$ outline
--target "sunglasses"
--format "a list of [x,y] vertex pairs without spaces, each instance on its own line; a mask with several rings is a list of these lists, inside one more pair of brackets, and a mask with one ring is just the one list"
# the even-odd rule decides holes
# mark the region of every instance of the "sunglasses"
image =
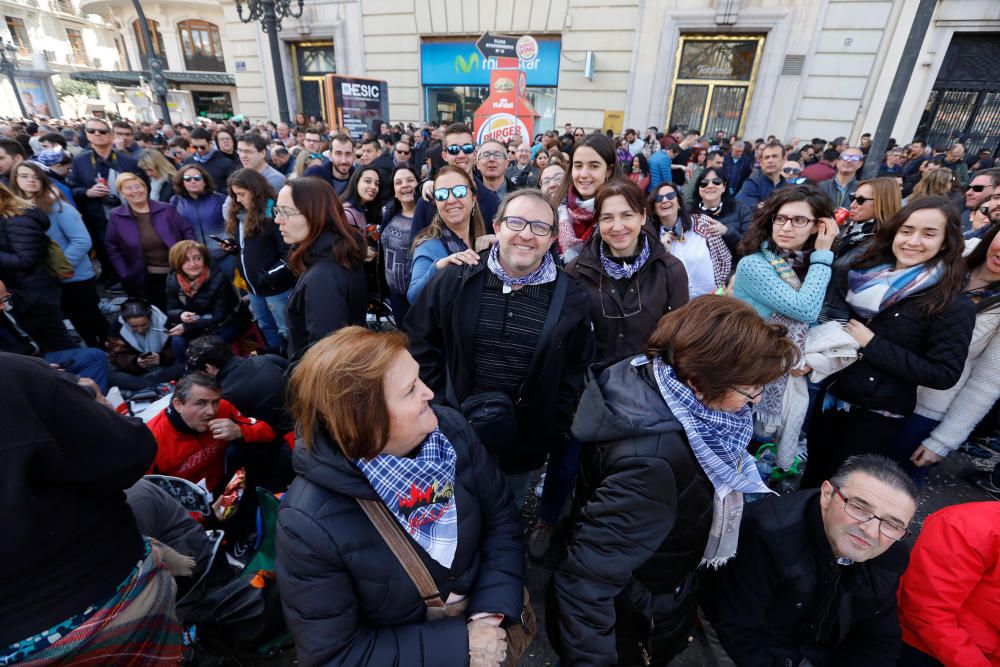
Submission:
[[791,174],[799,174],[802,170],[798,168],[786,167],[782,169],[783,174],[784,173]]
[[863,206],[866,202],[870,201],[874,201],[874,199],[870,197],[866,197],[858,195],[852,194],[849,197],[849,201],[852,201],[856,203],[860,206]]
[[85,128],[85,134],[94,134],[107,135],[110,131],[106,129],[90,128]]
[[209,146],[207,144],[205,145],[193,145],[192,143],[192,148],[195,150],[200,152],[209,150]]
[[971,185],[966,189],[977,193],[981,193],[988,187],[994,187],[987,185]]
[[660,203],[665,200],[669,201],[673,201],[677,197],[677,193],[672,190],[671,191],[661,194],[656,195],[655,198],[656,203]]
[[191,175],[187,176],[184,176],[183,179],[184,182],[199,182],[203,181],[203,176],[199,175]]
[[464,199],[468,194],[468,186],[464,185],[457,185],[450,188],[438,188],[433,191],[434,198],[439,202],[443,202],[447,201],[449,197],[449,193],[454,196],[455,199]]
[[699,185],[700,189],[706,187],[709,185],[713,185],[720,186],[723,184],[723,180],[720,178],[710,178],[708,179],[704,179]]
[[406,150],[401,150],[397,149],[395,152],[400,155],[410,155],[412,151]]
[[841,154],[839,158],[840,160],[850,162],[859,162],[863,160],[863,156],[859,155],[847,154]]
[[467,143],[461,146],[457,145],[450,145],[445,148],[449,154],[454,156],[459,154],[460,152],[469,155],[475,152],[475,145],[471,143]]
[[323,159],[324,157],[321,153],[315,152],[311,152],[308,159]]

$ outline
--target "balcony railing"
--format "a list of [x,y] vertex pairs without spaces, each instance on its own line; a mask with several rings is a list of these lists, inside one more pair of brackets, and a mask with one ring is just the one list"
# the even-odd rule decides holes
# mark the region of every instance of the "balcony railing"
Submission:
[[192,55],[184,54],[185,70],[192,71],[221,72],[226,72],[224,59],[220,56],[213,56],[198,54]]

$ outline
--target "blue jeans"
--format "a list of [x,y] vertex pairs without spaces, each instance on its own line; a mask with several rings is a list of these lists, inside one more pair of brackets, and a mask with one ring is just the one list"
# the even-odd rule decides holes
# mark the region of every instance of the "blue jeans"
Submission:
[[271,296],[261,296],[250,294],[249,299],[250,307],[259,328],[268,346],[273,349],[279,349],[287,336],[286,311],[290,290],[286,292]]
[[46,353],[44,357],[47,362],[60,365],[66,371],[93,380],[99,387],[102,393],[106,393],[108,389],[109,366],[106,353],[102,350],[95,348],[74,348],[65,350]]
[[914,452],[938,425],[941,422],[915,413],[905,418],[902,429],[898,437],[895,450],[892,458],[897,461],[922,490],[924,486],[929,467],[917,467],[909,459]]

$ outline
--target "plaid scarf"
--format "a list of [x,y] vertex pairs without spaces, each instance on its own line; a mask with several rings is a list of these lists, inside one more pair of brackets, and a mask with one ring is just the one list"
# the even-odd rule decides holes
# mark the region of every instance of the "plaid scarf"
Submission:
[[857,269],[849,271],[848,278],[849,289],[846,300],[861,317],[871,318],[901,300],[915,293],[932,287],[938,283],[944,272],[943,264],[939,261],[932,264],[925,263],[898,270],[894,269],[892,264],[887,263],[867,269]]
[[445,567],[450,569],[457,547],[457,505],[454,490],[457,452],[447,438],[437,427],[425,440],[415,458],[379,454],[368,461],[359,458],[354,462],[369,481],[378,496],[407,532],[433,559]]
[[487,261],[487,267],[503,284],[502,292],[506,294],[512,292],[511,287],[515,285],[537,285],[554,281],[557,277],[557,268],[550,252],[546,251],[538,268],[528,275],[517,277],[511,277],[505,270],[499,260],[499,241],[492,245]]
[[700,563],[712,567],[720,567],[736,553],[743,508],[743,493],[767,493],[771,492],[761,479],[752,456],[745,450],[753,431],[751,409],[747,405],[736,413],[711,410],[702,404],[687,385],[679,380],[671,367],[658,357],[653,360],[654,375],[662,398],[681,424],[694,454],[716,491],[713,497],[713,518],[708,541]]
[[639,272],[649,259],[650,255],[650,247],[647,239],[643,233],[640,239],[642,244],[642,248],[634,262],[628,263],[623,261],[620,263],[606,256],[603,240],[600,244],[600,260],[605,273],[610,277],[617,280],[629,279]]
[[695,213],[691,215],[693,231],[706,239],[712,263],[713,271],[717,287],[725,286],[732,271],[732,255],[725,243],[722,236],[709,234],[708,229],[716,220],[709,216]]

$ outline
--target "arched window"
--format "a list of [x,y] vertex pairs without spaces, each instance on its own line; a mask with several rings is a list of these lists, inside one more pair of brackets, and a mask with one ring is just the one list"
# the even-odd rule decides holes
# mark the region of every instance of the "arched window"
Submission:
[[[159,29],[158,21],[146,18],[146,22],[149,30],[154,52],[163,64],[164,69],[168,69],[168,66],[165,53],[163,46],[163,39]],[[143,69],[148,69],[148,55],[138,19],[135,19],[132,24],[134,36],[138,45],[138,50],[140,55],[141,65]]]
[[225,72],[225,68],[220,33],[217,25],[201,20],[188,20],[177,23],[185,62],[185,70]]

